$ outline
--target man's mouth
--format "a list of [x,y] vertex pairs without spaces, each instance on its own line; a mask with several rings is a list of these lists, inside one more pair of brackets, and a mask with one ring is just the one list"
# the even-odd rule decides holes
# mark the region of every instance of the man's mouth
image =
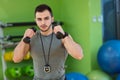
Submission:
[[41,28],[45,29],[47,26],[45,25],[41,25]]

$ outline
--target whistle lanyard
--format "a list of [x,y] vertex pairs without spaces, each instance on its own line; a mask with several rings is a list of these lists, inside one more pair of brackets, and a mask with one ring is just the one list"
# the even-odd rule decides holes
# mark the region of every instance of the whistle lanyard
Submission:
[[43,41],[41,33],[40,32],[40,36],[42,47],[42,49],[44,57],[45,65],[49,65],[49,60],[51,47],[53,39],[53,32],[52,34],[49,46],[48,52],[48,56],[46,55],[45,54],[45,50]]

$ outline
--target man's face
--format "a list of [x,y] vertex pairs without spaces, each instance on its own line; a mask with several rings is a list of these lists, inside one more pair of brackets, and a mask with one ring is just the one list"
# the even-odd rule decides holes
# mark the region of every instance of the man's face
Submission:
[[49,28],[49,27],[53,21],[53,17],[51,17],[51,15],[49,11],[47,10],[46,10],[42,12],[36,12],[36,18],[35,18],[37,25],[40,29],[40,30],[44,32],[48,30]]

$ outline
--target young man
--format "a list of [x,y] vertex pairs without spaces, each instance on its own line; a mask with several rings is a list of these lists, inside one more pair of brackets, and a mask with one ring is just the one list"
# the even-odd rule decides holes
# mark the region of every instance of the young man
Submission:
[[[35,32],[31,29],[27,29],[24,34],[24,36],[20,42],[16,47],[14,51],[13,61],[16,63],[17,63],[23,60],[24,57],[27,53],[29,51],[31,52],[32,60],[33,58],[34,74],[34,79],[32,80],[65,80],[65,73],[64,66],[66,59],[69,53],[73,58],[80,60],[83,58],[83,52],[81,46],[75,42],[74,41],[70,35],[65,32],[64,31],[60,25],[55,26],[53,30],[52,26],[52,22],[54,22],[54,19],[51,8],[47,5],[43,4],[40,5],[38,5],[35,10],[35,19],[36,23],[40,30],[39,30],[36,32]],[[56,36],[57,32],[60,32],[65,36],[61,39],[56,38]],[[29,43],[23,40],[26,36],[27,37],[31,38]]]

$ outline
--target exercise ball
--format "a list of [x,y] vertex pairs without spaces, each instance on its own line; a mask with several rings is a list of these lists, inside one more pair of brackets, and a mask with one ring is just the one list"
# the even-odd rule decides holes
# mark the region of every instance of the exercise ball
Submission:
[[26,65],[28,66],[24,66],[22,69],[22,74],[29,77],[33,77],[34,76],[34,72],[33,67],[32,65]]
[[119,73],[116,79],[116,80],[120,80],[120,75]]
[[8,78],[13,79],[20,78],[22,76],[21,69],[22,68],[16,67],[11,67],[13,68],[8,68],[5,70],[5,74]]
[[12,60],[13,56],[13,52],[11,51],[4,53],[4,60],[7,61],[14,61]]
[[29,51],[24,58],[24,60],[29,60],[31,58],[30,53]]
[[88,78],[84,75],[80,73],[76,72],[70,72],[72,73],[67,73],[66,76],[66,80],[88,80]]
[[109,41],[104,43],[100,48],[98,52],[97,59],[98,59],[98,63],[101,69],[106,72],[112,75],[114,75],[116,73],[120,73],[120,41],[118,40],[111,40]]
[[112,80],[112,79],[109,75],[104,72],[100,70],[94,70],[90,72],[85,76],[87,76],[89,80]]

